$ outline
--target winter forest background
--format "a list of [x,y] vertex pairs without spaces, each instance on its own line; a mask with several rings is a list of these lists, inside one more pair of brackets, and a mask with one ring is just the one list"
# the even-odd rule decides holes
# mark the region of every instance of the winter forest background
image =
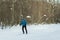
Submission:
[[[32,24],[33,23],[39,23],[37,24],[44,23],[49,23],[47,24],[54,23],[60,23],[60,0],[0,0],[0,26],[1,24],[4,25],[12,25],[19,24],[21,19],[21,15],[23,15],[24,19],[25,18],[27,19],[28,23]],[[32,18],[26,18],[27,16],[30,16]]]
[[[0,40],[60,40],[60,0],[0,0]],[[23,28],[22,25],[19,24],[22,18],[22,17],[27,19],[28,24],[27,25],[27,29],[28,33],[27,35],[25,31],[25,34],[23,34],[22,29]]]

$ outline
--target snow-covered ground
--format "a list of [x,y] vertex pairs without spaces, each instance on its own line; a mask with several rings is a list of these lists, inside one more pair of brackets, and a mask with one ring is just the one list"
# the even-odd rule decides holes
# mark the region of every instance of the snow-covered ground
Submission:
[[[11,28],[7,28],[2,30],[1,28],[0,31],[0,40],[60,40],[60,24],[43,24],[45,25],[41,24],[37,24],[39,25],[27,25],[28,33],[29,34],[22,34],[21,26],[17,25],[18,26],[14,26]],[[0,27],[1,27],[1,26],[0,25]]]

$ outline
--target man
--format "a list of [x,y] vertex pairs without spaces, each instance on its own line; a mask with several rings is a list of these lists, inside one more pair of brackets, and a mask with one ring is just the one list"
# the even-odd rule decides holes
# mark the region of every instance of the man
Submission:
[[25,29],[27,35],[27,30],[26,26],[27,22],[26,19],[22,19],[20,23],[21,26],[22,24],[22,29],[23,35],[25,33],[24,30]]

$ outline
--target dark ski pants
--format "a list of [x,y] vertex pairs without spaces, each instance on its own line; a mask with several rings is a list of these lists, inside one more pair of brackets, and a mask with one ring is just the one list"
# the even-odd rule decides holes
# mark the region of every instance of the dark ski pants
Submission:
[[[26,25],[24,26],[22,26],[22,30],[23,34],[26,32],[27,35],[27,30]],[[25,32],[24,31],[25,28]]]

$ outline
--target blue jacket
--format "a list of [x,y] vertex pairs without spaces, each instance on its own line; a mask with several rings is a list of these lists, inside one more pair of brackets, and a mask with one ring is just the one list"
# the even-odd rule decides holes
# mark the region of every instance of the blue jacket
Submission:
[[20,23],[20,25],[25,26],[27,23],[28,22],[24,19],[22,19]]

